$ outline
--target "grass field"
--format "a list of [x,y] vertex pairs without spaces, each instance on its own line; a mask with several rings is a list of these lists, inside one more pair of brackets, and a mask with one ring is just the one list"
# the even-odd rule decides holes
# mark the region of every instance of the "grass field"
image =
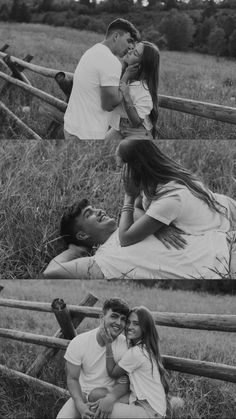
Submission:
[[[159,92],[161,94],[214,103],[232,107],[236,107],[236,61],[221,58],[217,61],[215,57],[198,54],[161,51],[160,83]],[[0,35],[2,42],[10,45],[8,52],[13,55],[22,58],[28,53],[34,56],[33,63],[61,70],[74,71],[78,61],[87,48],[102,40],[102,36],[95,33],[62,27],[53,27],[44,25],[22,24],[12,24],[1,22]],[[236,134],[235,126],[227,123],[223,123],[168,110],[160,109],[159,124],[165,138],[190,139],[234,139]],[[44,138],[46,134],[49,123],[48,119],[38,114],[39,100],[26,95],[14,88],[10,87],[2,100],[27,124]],[[38,75],[25,71],[29,78],[35,86],[61,98],[64,98],[55,82]],[[25,134],[17,129],[7,118],[1,115],[3,122],[0,132],[0,138],[24,138]],[[30,104],[31,108],[30,114],[24,114],[21,106]],[[62,131],[58,131],[58,138],[62,135]],[[228,80],[232,80],[232,85],[227,84]],[[0,78],[0,87],[4,82]]]
[[[117,217],[123,201],[123,189],[120,179],[120,174],[116,167],[114,155],[116,144],[104,145],[104,142],[94,141],[84,142],[79,147],[75,141],[51,140],[40,141],[32,140],[17,141],[1,140],[0,145],[0,224],[1,228],[0,249],[0,278],[15,279],[38,278],[51,258],[62,249],[59,237],[59,222],[64,209],[68,205],[83,197],[89,197],[93,204],[106,209],[110,215]],[[162,140],[157,142],[161,149],[200,176],[213,191],[223,193],[235,198],[236,194],[235,171],[236,141]]]
[[[18,281],[1,281],[1,285],[5,287],[1,294],[2,298],[8,298],[51,302],[56,297],[63,298],[67,304],[77,304],[90,291],[99,298],[97,305],[101,306],[106,298],[117,296],[126,300],[131,306],[143,304],[152,310],[161,311],[222,314],[231,314],[235,312],[235,297],[228,296],[214,296],[202,293],[162,290],[155,287],[151,289],[133,284],[125,283],[106,283],[102,281]],[[235,417],[236,400],[235,393],[235,384],[190,375],[171,372],[171,395],[177,395],[183,397],[185,402],[184,408],[175,412],[174,417],[178,419],[182,418],[195,419],[230,419]],[[235,334],[182,329],[174,328],[158,327],[163,354],[234,365],[236,364],[235,346],[236,342]],[[65,400],[36,388],[0,376],[1,390],[0,416],[9,419],[17,418],[48,419],[54,418]],[[58,328],[56,320],[52,314],[32,312],[15,309],[0,308],[1,314],[1,327],[49,335],[53,335]],[[1,338],[0,342],[1,348],[0,363],[6,365],[11,368],[25,372],[40,350],[40,347]],[[40,378],[65,388],[65,377],[61,353],[45,367]],[[89,329],[97,325],[98,320],[86,319],[81,326],[81,331]]]

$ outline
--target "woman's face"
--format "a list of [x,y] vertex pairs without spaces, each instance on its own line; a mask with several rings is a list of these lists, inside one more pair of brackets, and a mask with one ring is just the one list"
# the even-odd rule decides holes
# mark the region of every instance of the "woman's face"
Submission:
[[142,57],[144,48],[144,44],[142,42],[138,42],[132,51],[131,49],[124,57],[124,62],[129,65],[137,64],[141,62]]
[[128,319],[126,328],[127,330],[127,338],[130,339],[134,340],[138,340],[140,339],[142,335],[141,328],[139,324],[139,322],[137,314],[133,312],[134,313],[131,313]]

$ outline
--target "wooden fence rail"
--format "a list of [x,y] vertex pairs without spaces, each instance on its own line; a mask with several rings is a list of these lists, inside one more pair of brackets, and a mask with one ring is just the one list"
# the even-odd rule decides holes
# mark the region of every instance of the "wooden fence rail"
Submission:
[[[163,361],[166,369],[200,376],[232,382],[236,383],[236,367],[223,364],[209,362],[176,357],[163,355]],[[59,338],[52,337],[14,330],[0,328],[0,337],[2,337],[28,343],[46,346],[49,347],[63,349],[65,350],[70,342],[70,340]]]
[[[236,332],[236,315],[201,314],[189,313],[170,313],[151,311],[156,324],[163,326],[182,328],[224,332]],[[29,301],[0,298],[0,306],[43,312],[52,313],[52,308],[50,303]],[[94,307],[71,305],[67,304],[67,309],[73,317],[84,315],[84,316],[92,318],[98,318],[102,313],[102,309],[98,307]]]
[[[236,108],[189,99],[175,97],[163,95],[158,95],[159,102],[159,106],[163,108],[198,116],[219,121],[236,125]],[[73,73],[54,69],[36,65],[17,58],[12,56],[10,58],[12,63],[20,65],[24,68],[50,78],[55,78],[59,73],[64,74],[68,81],[73,79]],[[45,101],[65,113],[66,103],[62,104],[56,102],[60,99],[54,98],[54,101],[48,102],[44,94],[39,95],[39,89],[36,90],[32,89],[25,89],[33,95]],[[4,78],[4,73],[0,72],[0,77],[13,84],[24,89],[23,82],[22,84],[16,83],[17,80],[12,77],[8,76]],[[5,52],[0,52],[0,57],[4,58],[8,56]]]

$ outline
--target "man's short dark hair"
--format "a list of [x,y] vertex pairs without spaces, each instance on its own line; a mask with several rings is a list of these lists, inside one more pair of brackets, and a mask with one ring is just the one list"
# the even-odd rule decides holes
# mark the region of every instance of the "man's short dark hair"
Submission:
[[106,312],[110,309],[113,311],[126,316],[127,318],[129,314],[129,307],[127,303],[123,300],[118,298],[110,298],[105,301],[103,305],[103,313],[106,314]]
[[140,41],[141,37],[139,32],[132,23],[127,20],[120,18],[117,19],[111,22],[107,28],[106,35],[106,37],[110,35],[112,33],[116,31],[118,31],[129,32],[134,41]]
[[76,236],[76,219],[81,213],[83,209],[90,205],[89,201],[87,199],[83,199],[67,208],[66,209],[62,216],[60,224],[60,236],[63,238],[67,245],[72,244],[79,246],[83,246],[90,250],[92,246],[91,240],[87,239],[78,239]]

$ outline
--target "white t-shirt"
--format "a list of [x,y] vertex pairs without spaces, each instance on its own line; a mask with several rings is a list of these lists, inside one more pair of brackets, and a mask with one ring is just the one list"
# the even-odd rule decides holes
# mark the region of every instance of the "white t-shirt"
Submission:
[[134,402],[136,399],[141,400],[147,400],[153,409],[163,417],[166,413],[166,398],[164,388],[162,384],[159,371],[155,360],[153,360],[153,373],[150,359],[146,350],[137,345],[129,349],[118,363],[118,365],[122,368],[129,374],[131,395],[130,396],[130,403]]
[[109,126],[109,112],[102,109],[101,102],[101,86],[119,86],[122,65],[118,58],[114,55],[108,47],[101,43],[98,43],[86,51],[80,60],[74,74],[72,90],[67,108],[64,117],[64,127],[67,132],[81,139],[104,139]]
[[[143,203],[146,214],[169,226],[171,222],[188,234],[184,236],[188,245],[183,249],[167,249],[153,234],[138,243],[121,248],[117,229],[105,243],[99,247],[94,257],[101,270],[106,278],[149,279],[220,279],[222,274],[226,274],[229,261],[229,250],[227,242],[227,233],[230,229],[230,224],[227,218],[210,210],[208,206],[201,200],[197,198],[183,185],[174,185],[170,183],[164,187],[168,188],[175,186],[175,190],[150,203],[144,196]],[[227,197],[220,195],[222,200],[227,208]],[[220,201],[219,197],[216,193],[216,198]]]
[[[152,130],[152,124],[150,120],[149,115],[153,107],[153,103],[147,84],[140,81],[136,81],[129,84],[130,94],[133,103],[140,118],[144,120],[143,123],[144,127],[148,130]],[[128,118],[125,108],[123,103],[121,103],[111,112],[110,119],[110,126],[116,130],[119,130],[120,117]]]
[[[96,336],[97,334],[98,328],[94,329],[76,336],[70,343],[67,348],[64,358],[69,362],[76,365],[81,365],[81,371],[79,381],[83,392],[88,393],[95,388],[100,387],[106,387],[109,389],[114,385],[115,381],[108,375],[106,367],[106,347],[102,347],[98,344]],[[116,340],[112,344],[112,348],[115,361],[118,362],[127,350],[126,340],[124,335],[119,335]]]

